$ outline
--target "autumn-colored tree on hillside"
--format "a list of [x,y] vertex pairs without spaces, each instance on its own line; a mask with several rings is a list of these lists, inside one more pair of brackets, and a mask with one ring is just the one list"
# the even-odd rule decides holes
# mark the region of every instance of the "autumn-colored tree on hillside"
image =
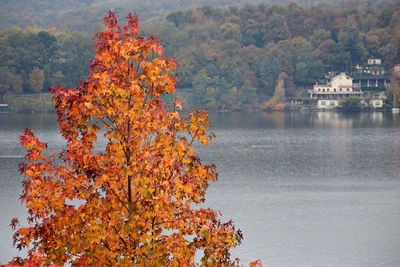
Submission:
[[284,72],[282,72],[279,76],[279,77],[276,83],[275,88],[274,96],[279,102],[282,101],[285,96],[285,81],[287,78],[287,74]]
[[[192,145],[196,142],[208,144],[213,136],[208,134],[209,123],[207,114],[201,111],[192,112],[186,119],[177,112],[182,109],[181,100],[175,99],[173,107],[168,108],[161,97],[175,92],[176,77],[172,74],[176,66],[174,61],[164,57],[160,43],[153,37],[145,38],[138,35],[139,21],[136,15],[129,14],[126,24],[122,27],[118,24],[116,14],[111,12],[105,17],[106,29],[97,35],[96,54],[91,64],[89,78],[74,89],[59,87],[52,89],[58,116],[58,124],[62,135],[66,141],[66,149],[60,154],[61,164],[54,153],[47,153],[46,144],[38,139],[31,130],[26,129],[20,139],[21,144],[27,149],[26,162],[20,165],[21,173],[25,176],[21,198],[28,210],[27,227],[21,227],[15,218],[10,225],[15,228],[14,245],[20,249],[29,249],[26,259],[16,258],[9,265],[41,266],[70,264],[75,266],[191,266],[195,264],[197,255],[202,255],[201,264],[208,266],[225,266],[236,263],[230,259],[230,249],[236,247],[242,239],[241,232],[235,228],[231,221],[221,222],[218,212],[207,208],[196,208],[196,204],[204,203],[207,186],[218,178],[214,165],[203,164]],[[97,142],[98,138],[106,141]]]

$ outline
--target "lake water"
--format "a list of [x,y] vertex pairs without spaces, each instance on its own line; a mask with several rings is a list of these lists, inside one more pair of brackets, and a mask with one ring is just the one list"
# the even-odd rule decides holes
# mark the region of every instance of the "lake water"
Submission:
[[[211,115],[217,138],[210,147],[199,151],[204,160],[216,163],[220,176],[219,181],[210,187],[206,204],[221,211],[226,219],[231,218],[244,234],[244,240],[241,247],[233,251],[233,256],[241,258],[245,263],[260,257],[265,266],[287,267],[330,266],[375,266],[400,266],[400,117],[381,113],[365,113],[350,115],[334,113],[273,113],[220,113]],[[21,191],[18,163],[22,160],[23,152],[18,145],[18,138],[24,127],[33,128],[52,148],[61,149],[64,141],[58,134],[54,115],[8,115],[0,117],[0,263],[8,260],[18,252],[12,247],[11,232],[8,227],[11,217],[25,218],[25,211],[18,199]]]

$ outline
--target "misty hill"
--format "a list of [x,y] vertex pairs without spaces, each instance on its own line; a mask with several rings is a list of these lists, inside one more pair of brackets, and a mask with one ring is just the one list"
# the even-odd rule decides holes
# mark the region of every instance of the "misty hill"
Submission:
[[338,0],[334,1],[326,0],[168,0],[166,1],[154,0],[54,0],[50,1],[42,0],[0,0],[0,31],[15,26],[26,27],[30,26],[42,28],[50,28],[67,29],[79,31],[91,32],[101,25],[102,19],[107,10],[114,10],[121,14],[125,14],[130,11],[134,11],[138,14],[142,21],[154,17],[164,17],[169,13],[177,11],[183,11],[199,7],[206,6],[222,7],[229,6],[239,6],[247,4],[286,4],[292,2],[302,5],[309,6],[342,6],[353,7],[362,4],[375,5],[389,1],[383,0]]

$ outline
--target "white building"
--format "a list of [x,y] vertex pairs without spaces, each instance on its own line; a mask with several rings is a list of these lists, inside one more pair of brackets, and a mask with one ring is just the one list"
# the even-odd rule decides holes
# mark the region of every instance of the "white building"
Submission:
[[367,63],[369,64],[367,65],[380,65],[382,64],[382,60],[377,58],[370,58],[372,59],[368,59]]
[[349,98],[356,98],[360,99],[360,104],[367,107],[378,108],[382,108],[384,103],[385,96],[384,92],[382,93],[367,94],[363,92],[360,87],[353,83],[353,79],[344,73],[340,73],[340,74],[332,78],[327,84],[323,85],[317,83],[313,87],[309,92],[310,98],[316,100],[316,108],[321,109],[332,109],[340,107],[345,100]]
[[362,94],[361,90],[353,89],[353,83],[352,78],[343,73],[331,78],[331,81],[324,85],[318,84],[318,83],[313,86],[313,89],[309,90],[310,98],[317,99],[316,104],[318,109],[330,109],[340,107],[343,101],[350,97],[361,98]]
[[[385,75],[385,70],[383,65],[382,64],[382,60],[378,58],[372,58],[367,60],[367,66],[365,66],[362,68],[361,69],[361,73],[375,76],[384,75]],[[356,70],[360,71],[360,70],[356,68]]]

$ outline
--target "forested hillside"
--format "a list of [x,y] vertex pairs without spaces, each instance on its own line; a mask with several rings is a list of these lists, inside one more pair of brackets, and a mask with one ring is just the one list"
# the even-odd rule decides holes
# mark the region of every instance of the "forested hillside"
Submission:
[[351,9],[323,8],[306,8],[293,4],[286,6],[273,6],[263,5],[224,9],[203,8],[187,12],[179,12],[168,15],[166,24],[148,26],[148,32],[156,33],[165,44],[169,55],[178,58],[179,66],[180,87],[193,88],[192,105],[201,107],[237,109],[245,105],[263,101],[273,95],[277,79],[281,73],[285,73],[286,91],[287,96],[297,95],[299,88],[310,86],[315,82],[323,79],[326,71],[349,71],[357,64],[364,64],[369,57],[377,57],[382,59],[388,69],[400,61],[400,2],[392,5],[387,5],[383,8],[370,8],[363,6]]
[[179,11],[183,11],[204,6],[225,7],[234,5],[239,6],[246,4],[286,4],[292,2],[303,5],[310,6],[323,5],[348,7],[349,6],[356,6],[361,3],[366,3],[375,5],[380,2],[385,2],[388,0],[337,0],[333,1],[329,0],[169,0],[165,1],[155,0],[51,0],[44,1],[42,0],[0,0],[0,31],[13,26],[49,28],[67,29],[79,31],[91,32],[101,25],[105,12],[111,9],[123,14],[133,10],[139,15],[142,21],[156,16],[163,17],[172,12]]
[[87,67],[92,55],[93,46],[91,38],[89,35],[76,32],[60,32],[44,31],[32,28],[28,28],[24,30],[19,28],[12,28],[0,34],[0,101],[4,94],[11,93],[11,94],[47,92],[48,87],[53,85],[62,84],[68,86],[75,86],[80,79],[87,76]]
[[[171,13],[164,18],[144,22],[143,35],[152,34],[158,36],[166,49],[167,55],[178,59],[179,91],[184,94],[192,107],[200,107],[214,109],[237,109],[255,106],[269,99],[274,93],[278,77],[282,77],[286,96],[294,96],[317,81],[322,81],[327,71],[350,71],[355,64],[364,64],[369,57],[377,57],[382,59],[388,69],[400,61],[400,1],[388,0],[384,4],[376,2],[372,5],[360,5],[350,8],[342,8],[321,6],[317,7],[306,7],[294,4],[277,6],[261,5],[248,5],[241,7],[218,8],[208,7]],[[88,74],[86,67],[91,60],[93,33],[82,33],[58,29],[42,30],[35,28],[12,28],[0,33],[0,98],[7,93],[33,93],[47,91],[47,87],[58,84],[75,85]],[[83,21],[101,18],[100,14],[81,18]],[[86,1],[88,5],[94,5],[96,1]]]

